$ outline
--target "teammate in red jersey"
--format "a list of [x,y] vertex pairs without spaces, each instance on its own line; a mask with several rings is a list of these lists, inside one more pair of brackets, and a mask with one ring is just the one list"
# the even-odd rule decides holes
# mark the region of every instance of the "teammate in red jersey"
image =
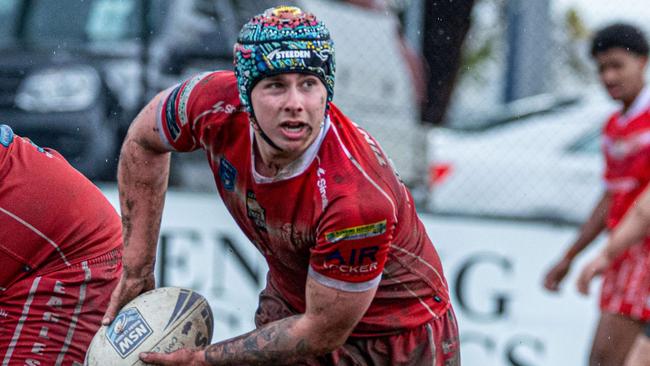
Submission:
[[[646,188],[614,230],[609,237],[607,244],[594,259],[584,266],[578,278],[577,283],[578,290],[585,295],[589,293],[589,284],[593,278],[606,272],[620,255],[631,248],[646,245],[645,239],[648,234],[648,229],[650,225],[650,188]],[[646,322],[642,333],[636,336],[636,340],[629,352],[625,362],[625,366],[650,366],[650,322]],[[646,268],[650,265],[650,257],[647,257]],[[650,281],[645,280],[646,290],[650,285]],[[650,272],[645,270],[646,276],[650,276]]]
[[400,181],[379,144],[363,129],[352,122],[332,103],[334,81],[334,50],[326,27],[312,15],[294,7],[277,7],[253,18],[242,29],[235,50],[235,72],[220,71],[199,75],[158,95],[136,118],[123,145],[118,174],[125,233],[125,273],[112,298],[105,323],[112,321],[117,309],[136,295],[153,287],[153,264],[169,166],[169,151],[205,150],[220,195],[239,226],[267,260],[270,274],[255,317],[257,329],[247,334],[212,345],[203,350],[183,350],[169,355],[142,354],[143,361],[162,364],[266,365],[271,364],[332,365],[459,365],[458,333],[440,260],[416,213],[410,193]]
[[[644,75],[648,58],[648,43],[641,31],[631,25],[615,24],[600,30],[593,39],[592,54],[598,65],[601,81],[612,98],[622,103],[622,109],[611,116],[604,129],[603,148],[606,164],[604,179],[606,190],[589,219],[583,226],[577,239],[564,256],[546,275],[544,287],[556,292],[559,284],[566,275],[575,256],[587,246],[605,229],[614,230],[623,216],[650,181],[650,88],[645,86]],[[650,238],[646,238],[644,244],[633,247],[615,259],[605,273],[600,300],[601,315],[590,354],[590,365],[622,365],[626,355],[643,326],[650,318],[650,304],[648,298],[650,288],[646,261],[650,255]]]
[[55,151],[38,147],[26,139],[18,136],[6,125],[0,126],[0,365],[82,365],[88,345],[99,327],[111,293],[121,276],[121,226],[117,212],[94,185],[73,168]]

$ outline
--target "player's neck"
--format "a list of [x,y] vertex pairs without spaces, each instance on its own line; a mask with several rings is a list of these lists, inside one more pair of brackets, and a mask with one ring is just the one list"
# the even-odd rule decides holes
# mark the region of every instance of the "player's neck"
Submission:
[[260,147],[257,136],[253,144],[254,152],[254,164],[256,172],[263,176],[271,178],[276,176],[280,171],[294,160],[294,159],[283,157],[278,154],[274,154],[274,152],[265,150],[264,147]]
[[645,86],[645,83],[642,83],[636,92],[632,95],[625,99],[621,101],[623,105],[622,112],[623,114],[627,113],[642,92]]

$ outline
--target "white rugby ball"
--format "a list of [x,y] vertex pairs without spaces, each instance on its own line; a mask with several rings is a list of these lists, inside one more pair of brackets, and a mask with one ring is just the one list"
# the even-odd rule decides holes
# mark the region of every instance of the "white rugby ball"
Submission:
[[123,307],[109,327],[102,326],[94,336],[87,352],[84,364],[90,366],[98,366],[145,365],[138,357],[139,353],[148,351],[169,353],[184,348],[204,347],[211,343],[213,331],[213,317],[211,309],[206,299],[195,291],[188,289],[173,287],[163,287],[141,294]]

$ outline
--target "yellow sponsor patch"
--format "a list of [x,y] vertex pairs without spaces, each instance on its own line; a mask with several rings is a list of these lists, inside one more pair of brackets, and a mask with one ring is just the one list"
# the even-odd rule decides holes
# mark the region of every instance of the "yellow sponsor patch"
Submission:
[[344,229],[336,231],[325,233],[325,237],[328,242],[337,242],[341,240],[353,240],[366,238],[380,235],[386,232],[386,220],[382,220],[382,221],[370,224],[363,225]]

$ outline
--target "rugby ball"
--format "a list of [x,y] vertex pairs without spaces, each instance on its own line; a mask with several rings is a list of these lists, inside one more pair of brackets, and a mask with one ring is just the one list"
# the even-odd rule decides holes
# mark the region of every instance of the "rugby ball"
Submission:
[[109,326],[102,326],[94,336],[87,352],[84,364],[90,366],[98,366],[145,365],[138,357],[139,353],[148,351],[169,353],[184,348],[204,347],[211,343],[213,331],[213,317],[211,309],[207,301],[204,297],[190,289],[171,287],[163,287],[141,294],[123,307]]

